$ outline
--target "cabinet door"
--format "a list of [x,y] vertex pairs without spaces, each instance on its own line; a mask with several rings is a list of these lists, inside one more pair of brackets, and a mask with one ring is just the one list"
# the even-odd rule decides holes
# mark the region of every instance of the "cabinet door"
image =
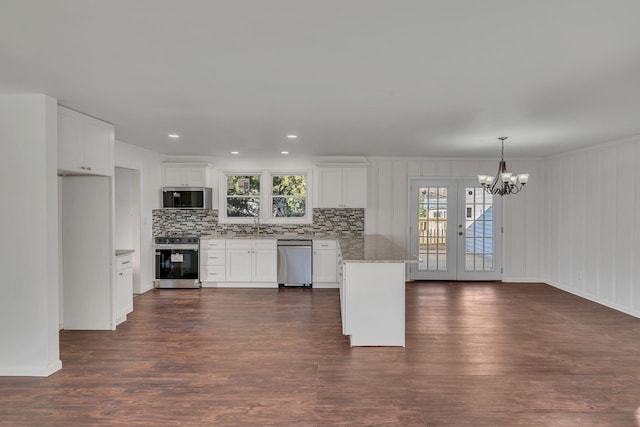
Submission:
[[66,171],[84,172],[84,147],[82,139],[82,116],[76,112],[60,106],[58,108],[58,169]]
[[317,168],[318,176],[318,208],[337,208],[342,206],[342,168]]
[[277,282],[277,250],[253,250],[253,256],[254,260],[253,267],[253,281],[260,282]]
[[251,281],[252,277],[252,255],[251,250],[239,249],[227,249],[226,254],[226,280],[230,282]]
[[184,168],[180,167],[176,167],[170,166],[172,167],[163,167],[163,186],[170,187],[177,187],[184,186]]
[[342,174],[342,206],[352,208],[366,208],[367,200],[367,168],[344,168]]
[[191,187],[206,187],[207,183],[206,168],[202,167],[189,167],[184,169],[184,178],[186,186]]
[[178,166],[172,165],[172,166],[163,166],[163,186],[170,187],[206,187],[208,179],[208,171],[206,166]]
[[337,254],[336,250],[324,250],[314,250],[313,255],[313,283],[322,282],[335,283],[337,279]]
[[117,272],[116,281],[116,318],[121,318],[133,310],[133,294],[132,287],[133,271],[130,267]]
[[225,250],[213,250],[215,249],[210,250],[201,250],[199,255],[200,259],[200,266],[224,266],[226,261],[226,255]]
[[93,118],[85,116],[83,122],[83,137],[85,146],[84,150],[85,156],[84,160],[86,169],[89,173],[110,176],[114,174],[113,165],[113,126],[109,124]]

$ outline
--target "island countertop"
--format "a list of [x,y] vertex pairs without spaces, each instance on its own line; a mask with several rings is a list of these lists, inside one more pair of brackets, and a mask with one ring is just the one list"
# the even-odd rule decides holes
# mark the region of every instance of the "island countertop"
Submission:
[[339,239],[343,262],[374,263],[418,263],[417,258],[412,256],[404,249],[396,245],[389,239],[380,235],[367,235],[360,237],[343,238]]

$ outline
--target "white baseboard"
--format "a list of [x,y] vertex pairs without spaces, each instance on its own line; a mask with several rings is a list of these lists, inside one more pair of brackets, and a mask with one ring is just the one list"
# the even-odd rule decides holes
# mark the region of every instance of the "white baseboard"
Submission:
[[62,368],[62,364],[61,360],[57,360],[46,367],[36,367],[24,366],[12,367],[0,366],[0,376],[17,376],[40,377],[47,377],[58,371]]
[[609,301],[604,301],[600,300],[597,296],[580,291],[563,285],[559,283],[552,281],[549,280],[542,282],[572,294],[596,303],[621,312],[630,315],[634,317],[640,318],[640,311],[634,310],[627,307],[624,307]]
[[274,282],[202,282],[202,288],[278,288],[278,284]]

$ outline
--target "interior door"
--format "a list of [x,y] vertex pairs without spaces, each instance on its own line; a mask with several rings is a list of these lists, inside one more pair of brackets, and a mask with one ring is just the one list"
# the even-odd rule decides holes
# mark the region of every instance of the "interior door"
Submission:
[[488,194],[474,180],[437,180],[413,179],[410,185],[410,218],[411,222],[410,237],[411,245],[410,252],[419,259],[419,263],[410,265],[410,277],[414,280],[464,280],[468,281],[497,280],[501,279],[501,197]]

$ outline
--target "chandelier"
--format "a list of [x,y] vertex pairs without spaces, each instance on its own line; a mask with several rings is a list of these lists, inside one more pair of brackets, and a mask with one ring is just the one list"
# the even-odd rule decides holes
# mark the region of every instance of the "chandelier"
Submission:
[[522,190],[528,181],[529,174],[513,174],[507,171],[506,163],[504,159],[504,141],[508,137],[498,137],[502,145],[502,153],[497,172],[495,176],[485,175],[478,175],[478,180],[487,193],[493,194],[497,194],[501,196],[508,194],[516,194]]

